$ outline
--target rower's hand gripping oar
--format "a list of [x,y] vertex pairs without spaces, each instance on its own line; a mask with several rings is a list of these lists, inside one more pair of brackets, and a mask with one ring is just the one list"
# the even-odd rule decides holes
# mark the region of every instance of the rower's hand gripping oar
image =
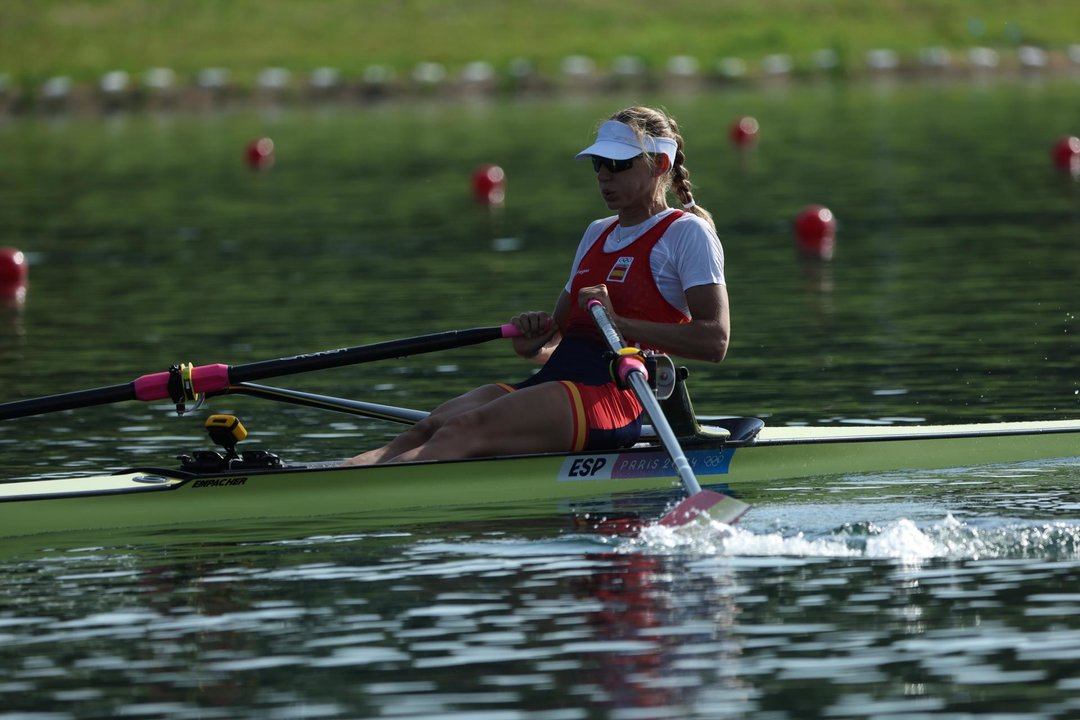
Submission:
[[587,309],[604,337],[611,351],[617,355],[615,368],[621,380],[630,386],[647,412],[664,447],[671,459],[688,496],[659,520],[659,524],[667,526],[682,526],[693,521],[704,512],[713,520],[731,524],[737,521],[749,508],[747,504],[721,493],[701,488],[681,446],[648,383],[647,371],[639,350],[635,348],[626,348],[622,338],[609,317],[604,306],[599,300],[594,299],[587,302]]
[[127,383],[0,404],[0,420],[133,400],[150,401],[172,399],[180,409],[185,401],[194,401],[207,393],[222,392],[233,384],[305,372],[450,349],[521,335],[516,326],[508,323],[501,326],[448,331],[427,335],[232,366],[217,364],[199,366],[179,365],[169,371],[147,374]]

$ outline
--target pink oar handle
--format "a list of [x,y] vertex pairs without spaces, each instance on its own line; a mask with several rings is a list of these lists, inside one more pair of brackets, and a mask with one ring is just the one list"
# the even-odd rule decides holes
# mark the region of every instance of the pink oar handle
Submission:
[[[506,338],[523,337],[524,334],[512,323],[506,323],[501,326],[502,337]],[[550,330],[554,321],[550,317],[544,330]]]
[[[200,393],[214,392],[226,389],[230,386],[229,373],[229,366],[224,364],[212,364],[193,368],[191,372],[192,386],[195,392]],[[169,386],[170,372],[159,372],[141,376],[134,381],[135,399],[142,401],[152,401],[170,398]]]

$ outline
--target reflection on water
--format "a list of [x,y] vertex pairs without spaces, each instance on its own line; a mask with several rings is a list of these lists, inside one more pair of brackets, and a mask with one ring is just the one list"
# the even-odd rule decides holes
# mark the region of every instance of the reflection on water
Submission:
[[[339,718],[375,717],[498,719],[969,716],[1073,717],[1080,713],[1074,658],[1080,641],[1079,469],[1072,459],[1047,463],[801,479],[781,486],[737,488],[755,507],[738,526],[630,533],[672,497],[597,501],[588,518],[536,517],[528,508],[471,508],[441,518],[353,516],[4,541],[0,553],[0,717]],[[26,306],[0,316],[0,401],[123,382],[180,362],[235,364],[461,327],[485,326],[554,302],[584,224],[602,212],[589,168],[569,159],[612,107],[607,102],[395,107],[306,113],[118,117],[47,124],[18,119],[0,126],[0,244],[18,246],[35,260]],[[757,414],[773,424],[1024,419],[1080,416],[1075,289],[1080,186],[1048,168],[1048,144],[1077,117],[1078,97],[1070,81],[1031,86],[896,86],[880,93],[839,86],[661,99],[682,121],[697,198],[715,213],[727,254],[734,325],[731,357],[720,366],[689,363],[695,407],[704,414]],[[174,462],[173,455],[206,447],[201,412],[178,420],[168,405],[128,403],[0,424],[6,479]],[[522,376],[502,343],[291,378],[284,386],[421,408],[484,381]],[[380,423],[237,397],[212,399],[211,411],[239,413],[252,435],[244,444],[300,461],[350,455],[394,431]],[[826,203],[838,217],[837,255],[827,264],[799,260],[790,223],[808,203]],[[496,162],[508,172],[507,201],[497,218],[470,200],[469,175],[481,162]],[[734,115],[753,114],[763,125],[751,155],[731,151],[726,128]],[[241,156],[251,136],[274,137],[278,161],[269,173],[250,173]]]
[[[0,695],[11,713],[51,708],[67,717],[144,716],[205,717],[505,716],[515,708],[529,708],[523,717],[712,717],[770,712],[782,717],[1001,712],[1013,707],[1047,718],[1068,716],[1077,691],[1070,674],[1079,637],[1080,596],[1071,589],[1080,578],[1080,529],[1073,523],[1031,523],[983,529],[951,518],[920,527],[908,520],[792,535],[739,529],[673,548],[650,541],[577,535],[549,536],[543,524],[506,531],[446,527],[424,532],[357,533],[173,550],[87,548],[4,564]],[[703,542],[724,546],[721,552],[700,552]]]

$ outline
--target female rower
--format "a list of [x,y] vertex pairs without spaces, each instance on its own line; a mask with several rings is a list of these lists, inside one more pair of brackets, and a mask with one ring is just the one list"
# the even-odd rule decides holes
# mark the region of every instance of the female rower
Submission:
[[[594,298],[602,302],[627,343],[694,359],[720,362],[727,352],[730,324],[723,251],[710,214],[695,202],[685,163],[684,144],[675,119],[656,109],[634,106],[618,112],[599,127],[596,142],[576,155],[593,163],[602,199],[617,215],[591,222],[580,242],[570,275],[552,313],[531,310],[511,319],[523,335],[513,340],[514,352],[543,366],[524,382],[487,384],[449,401],[385,446],[357,455],[345,464],[363,465],[393,461],[438,460],[494,455],[612,449],[632,445],[639,439],[643,410],[632,389],[619,389],[611,378],[606,344],[584,308]],[[666,201],[669,190],[679,199],[682,209],[671,209]]]

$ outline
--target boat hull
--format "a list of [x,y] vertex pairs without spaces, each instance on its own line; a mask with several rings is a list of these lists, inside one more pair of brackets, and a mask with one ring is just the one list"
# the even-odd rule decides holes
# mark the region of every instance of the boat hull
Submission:
[[730,467],[732,482],[747,483],[810,476],[907,470],[923,470],[978,466],[1046,459],[1080,457],[1080,420],[925,426],[899,426],[803,427],[763,428],[753,444],[739,450]]
[[[361,513],[390,518],[406,513],[432,521],[454,508],[508,505],[530,508],[530,514],[564,512],[591,499],[647,491],[664,491],[679,499],[679,479],[666,453],[658,446],[641,446],[620,452],[560,454],[343,468],[331,463],[275,469],[237,470],[199,475],[157,468],[135,469],[112,474],[0,484],[0,537],[78,530],[85,531],[260,519],[282,519]],[[813,476],[972,466],[1080,456],[1080,421],[915,427],[765,428],[751,441],[687,443],[686,456],[702,485],[750,499],[776,481]]]
[[[613,454],[544,455],[464,461],[356,467],[309,466],[270,470],[234,471],[197,476],[158,468],[137,469],[106,475],[0,484],[0,537],[70,530],[88,530],[225,521],[258,518],[293,518],[352,513],[390,514],[406,511],[427,511],[429,518],[454,507],[505,504],[529,505],[535,512],[566,510],[568,501],[618,493],[678,489],[679,480],[663,449],[654,448]],[[693,451],[693,463],[716,470],[702,477],[704,482],[719,482],[732,451],[712,448]]]

